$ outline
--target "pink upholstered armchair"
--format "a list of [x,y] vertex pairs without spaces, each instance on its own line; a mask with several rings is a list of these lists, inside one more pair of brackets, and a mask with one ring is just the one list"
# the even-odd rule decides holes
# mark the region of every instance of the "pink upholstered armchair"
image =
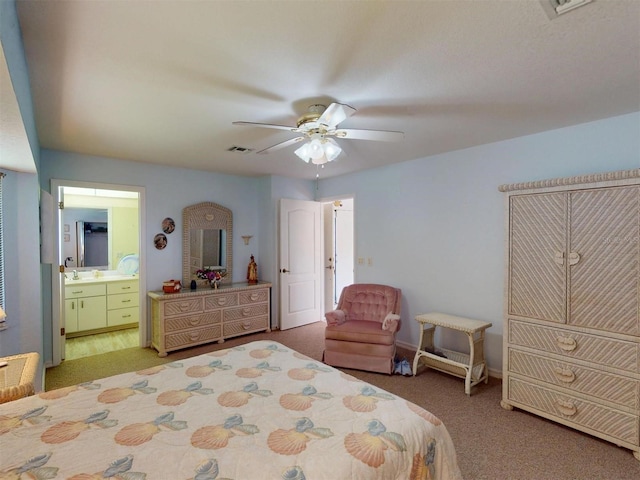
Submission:
[[325,313],[326,320],[324,362],[333,366],[391,374],[394,367],[395,346],[396,333],[400,326],[401,290],[390,286],[374,284],[354,284],[343,288],[336,310]]

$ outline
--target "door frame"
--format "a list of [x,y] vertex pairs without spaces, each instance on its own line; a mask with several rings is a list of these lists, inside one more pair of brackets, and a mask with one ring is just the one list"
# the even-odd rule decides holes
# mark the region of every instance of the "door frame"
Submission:
[[51,333],[52,351],[52,366],[60,365],[62,358],[62,343],[66,339],[60,334],[65,317],[63,295],[64,290],[63,281],[64,276],[60,273],[59,266],[64,263],[62,248],[62,241],[64,233],[63,222],[61,221],[62,211],[59,207],[60,197],[60,187],[75,187],[127,191],[138,193],[138,210],[139,236],[138,240],[140,265],[139,272],[139,307],[140,311],[139,328],[139,344],[142,348],[148,345],[148,332],[146,292],[146,270],[145,266],[146,250],[143,240],[146,236],[145,203],[145,188],[140,186],[98,183],[98,182],[51,179],[51,194],[53,198],[56,213],[53,217],[53,245],[56,257],[55,262],[51,264],[51,277],[52,325]]

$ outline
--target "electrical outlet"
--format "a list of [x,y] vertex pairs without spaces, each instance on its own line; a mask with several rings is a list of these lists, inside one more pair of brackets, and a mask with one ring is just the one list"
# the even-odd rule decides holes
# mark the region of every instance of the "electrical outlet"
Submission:
[[357,261],[358,265],[364,265],[364,258],[362,257],[358,257]]

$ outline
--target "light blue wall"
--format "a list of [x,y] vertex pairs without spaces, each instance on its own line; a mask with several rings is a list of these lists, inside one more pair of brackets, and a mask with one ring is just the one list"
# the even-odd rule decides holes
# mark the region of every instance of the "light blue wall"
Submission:
[[[3,214],[5,274],[5,308],[7,315],[8,329],[0,333],[0,356],[4,356],[27,352],[43,352],[43,342],[41,290],[41,268],[39,250],[39,188],[37,175],[32,173],[20,173],[8,171],[3,183]],[[39,166],[39,147],[33,112],[29,78],[15,5],[14,1],[1,1],[0,6],[0,39],[27,136],[31,147],[33,158],[25,159],[27,163],[33,162],[37,170]],[[36,389],[42,388],[42,375],[36,377]]]
[[[439,311],[493,322],[485,345],[490,368],[500,371],[502,358],[502,324],[504,265],[504,215],[503,195],[496,189],[501,184],[636,168],[640,168],[640,112],[609,119],[444,154],[320,181],[318,198],[330,198],[354,193],[356,257],[372,258],[373,265],[355,265],[356,281],[387,283],[403,289],[403,325],[399,333],[399,341],[416,346],[419,336],[418,326],[413,319],[419,313]],[[451,347],[459,347],[459,339],[444,335],[443,341]]]
[[[260,194],[260,179],[154,165],[48,150],[43,150],[41,154],[41,165],[40,180],[42,189],[50,191],[51,179],[93,182],[144,187],[145,191],[146,249],[146,255],[141,258],[142,267],[145,271],[148,290],[161,290],[163,281],[182,277],[182,209],[186,206],[206,201],[215,202],[232,210],[234,223],[233,254],[233,281],[244,281],[250,253],[254,253],[257,262],[261,261],[259,251],[248,251],[240,235],[253,234],[252,244],[257,247],[260,243],[261,233],[258,229],[261,199]],[[51,341],[51,294],[50,276],[43,282],[45,339],[45,347]],[[161,223],[166,216],[176,220],[176,230],[167,236],[168,242],[166,249],[156,250],[153,246],[153,235],[162,232]],[[261,279],[270,280],[266,271],[261,273]],[[48,359],[52,353],[47,351]]]
[[[245,177],[169,167],[159,166],[50,150],[43,150],[41,154],[41,169],[40,178],[42,190],[50,191],[51,179],[92,182],[145,187],[146,253],[141,260],[146,276],[148,290],[161,290],[163,280],[182,277],[182,209],[186,206],[205,201],[211,201],[232,209],[234,224],[233,256],[233,281],[240,282],[246,280],[246,268],[253,253],[258,264],[260,280],[277,282],[277,247],[276,243],[277,201],[280,197],[313,199],[313,182],[274,177]],[[43,288],[45,347],[45,358],[52,359],[51,344],[51,275],[46,273]],[[161,232],[161,221],[167,216],[176,220],[176,230],[168,238],[167,248],[159,251],[154,248],[152,241],[154,235]],[[273,303],[273,324],[277,325],[277,289],[275,284],[272,295]],[[249,246],[243,244],[242,235],[252,235]]]

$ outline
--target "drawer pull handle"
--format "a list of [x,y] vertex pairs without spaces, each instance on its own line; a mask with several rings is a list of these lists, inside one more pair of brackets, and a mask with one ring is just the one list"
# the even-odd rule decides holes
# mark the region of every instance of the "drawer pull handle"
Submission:
[[129,286],[125,287],[121,287],[122,290],[127,290],[132,288]]
[[558,336],[557,339],[557,343],[559,347],[563,350],[568,352],[573,351],[577,347],[577,343],[576,340],[570,337]]
[[260,296],[256,293],[252,293],[250,296],[250,298],[252,301],[256,301],[259,297]]
[[225,305],[227,303],[227,299],[225,298],[221,298],[217,299],[217,304],[221,306]]
[[195,333],[193,331],[189,336],[192,341],[195,341],[199,339],[199,333]]
[[251,312],[252,311],[248,308],[244,308],[242,311],[242,315],[245,316],[249,316]]
[[182,311],[187,311],[189,308],[189,303],[184,302],[186,303],[182,303],[179,305],[179,309]]
[[79,294],[83,293],[83,290],[79,290],[81,291],[72,291],[72,294]]
[[245,330],[246,330],[250,329],[251,325],[251,323],[247,322],[246,322],[242,324],[242,328]]
[[195,326],[200,324],[200,319],[198,318],[190,318],[189,321],[190,325]]
[[557,406],[559,411],[564,415],[568,416],[572,416],[576,414],[577,412],[577,408],[573,402],[566,400],[557,400]]
[[579,253],[575,252],[570,252],[569,255],[569,265],[572,266],[578,264],[581,259],[581,257]]
[[123,317],[121,318],[130,318],[131,316],[131,314],[126,314],[121,316]]
[[121,303],[128,303],[132,301],[129,299],[125,300],[121,300]]
[[567,368],[555,367],[554,371],[559,381],[566,383],[572,383],[575,379],[575,373],[571,369]]

